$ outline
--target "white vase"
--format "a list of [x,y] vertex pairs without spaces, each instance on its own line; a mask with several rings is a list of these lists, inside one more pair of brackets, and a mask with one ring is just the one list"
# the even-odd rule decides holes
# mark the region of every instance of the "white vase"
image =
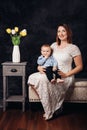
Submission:
[[21,62],[20,61],[20,50],[18,45],[14,45],[13,47],[12,58],[12,62],[17,63]]

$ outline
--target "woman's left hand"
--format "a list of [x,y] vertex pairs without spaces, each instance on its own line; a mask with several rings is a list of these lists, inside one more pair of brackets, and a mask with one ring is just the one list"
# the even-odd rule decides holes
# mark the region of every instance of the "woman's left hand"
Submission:
[[58,73],[61,77],[62,78],[66,78],[67,76],[67,74],[59,70],[58,69]]

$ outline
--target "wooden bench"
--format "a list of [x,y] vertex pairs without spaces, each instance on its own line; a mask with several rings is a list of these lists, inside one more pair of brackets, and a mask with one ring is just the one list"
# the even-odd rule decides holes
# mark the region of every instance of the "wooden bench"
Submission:
[[[67,92],[65,100],[65,102],[81,103],[87,103],[87,79],[86,79],[78,78],[80,79],[75,79],[75,82],[73,86],[71,86]],[[28,90],[28,94],[29,102],[40,102],[39,96],[38,95],[36,91],[30,86],[29,86]]]

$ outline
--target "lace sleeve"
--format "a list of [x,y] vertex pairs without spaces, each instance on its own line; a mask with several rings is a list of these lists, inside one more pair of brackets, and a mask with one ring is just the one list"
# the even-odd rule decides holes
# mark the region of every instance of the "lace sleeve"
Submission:
[[72,57],[74,57],[78,55],[81,55],[81,52],[78,46],[74,45],[71,47],[71,53]]

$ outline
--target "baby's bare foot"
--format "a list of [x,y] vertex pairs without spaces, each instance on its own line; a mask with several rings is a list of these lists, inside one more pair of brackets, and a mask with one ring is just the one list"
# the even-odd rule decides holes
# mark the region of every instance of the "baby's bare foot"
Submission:
[[65,81],[63,80],[58,78],[57,81],[57,83],[63,83]]
[[55,84],[53,83],[56,83],[56,81],[57,80],[53,79],[52,78],[51,83]]

